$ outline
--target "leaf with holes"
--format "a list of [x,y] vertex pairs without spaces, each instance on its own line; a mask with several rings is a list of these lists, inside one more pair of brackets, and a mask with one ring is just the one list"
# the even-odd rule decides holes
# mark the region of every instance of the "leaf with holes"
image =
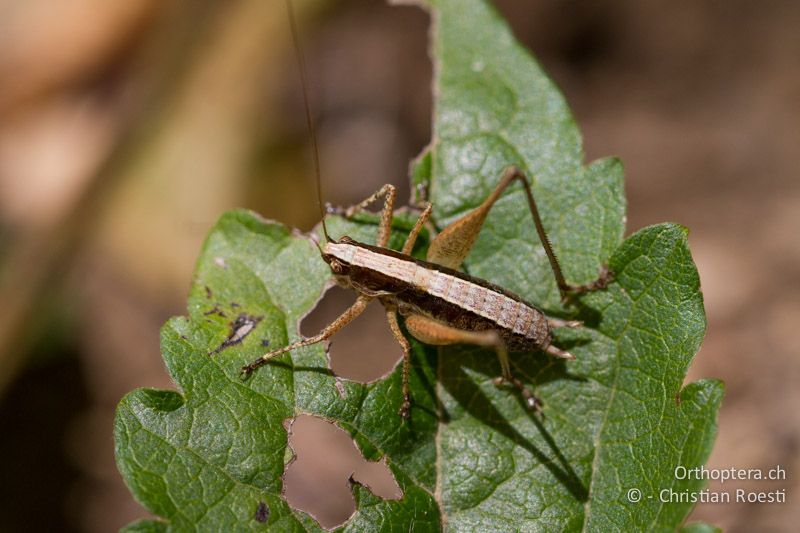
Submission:
[[[357,484],[352,487],[358,508],[343,530],[540,530],[677,529],[691,510],[690,503],[662,503],[660,491],[699,491],[702,481],[676,479],[674,468],[703,465],[713,444],[722,385],[714,380],[681,385],[706,328],[702,297],[683,228],[669,224],[649,227],[623,240],[624,206],[621,164],[611,158],[584,166],[579,132],[561,95],[492,9],[482,0],[439,0],[432,3],[436,101],[433,142],[414,168],[413,181],[427,186],[440,228],[484,200],[506,165],[516,164],[528,173],[553,244],[570,282],[589,282],[604,262],[617,274],[608,290],[585,295],[573,310],[563,308],[519,189],[513,188],[497,203],[465,265],[467,271],[517,292],[555,316],[578,316],[587,327],[557,333],[555,342],[578,356],[574,362],[555,362],[538,353],[512,354],[514,372],[535,389],[545,404],[542,419],[525,410],[514,391],[493,386],[500,367],[491,351],[462,346],[438,349],[413,341],[412,418],[405,423],[396,415],[401,399],[399,370],[368,386],[333,377],[323,346],[311,346],[277,358],[243,383],[238,370],[266,349],[299,339],[298,323],[322,294],[330,273],[310,240],[243,210],[225,214],[208,236],[199,260],[189,300],[189,316],[170,320],[162,330],[165,365],[181,392],[137,390],[122,399],[115,423],[117,463],[135,497],[162,519],[131,524],[130,531],[202,528],[217,530],[319,530],[310,516],[289,507],[281,495],[281,476],[290,458],[284,421],[305,412],[333,421],[351,434],[367,459],[385,458],[403,493],[402,500],[382,500]],[[331,219],[332,231],[364,239],[375,227]]]

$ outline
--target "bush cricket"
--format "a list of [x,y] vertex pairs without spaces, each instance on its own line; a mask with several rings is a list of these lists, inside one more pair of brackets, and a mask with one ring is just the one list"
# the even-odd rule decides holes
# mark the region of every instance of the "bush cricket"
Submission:
[[355,290],[358,295],[354,304],[316,335],[271,351],[241,369],[245,378],[272,358],[295,349],[326,341],[363,312],[369,302],[376,299],[383,305],[391,331],[403,350],[401,418],[410,417],[411,402],[409,383],[411,347],[400,328],[398,314],[404,317],[406,330],[417,339],[430,345],[470,344],[490,348],[497,353],[502,375],[494,380],[496,385],[507,383],[518,389],[528,409],[539,411],[541,404],[528,387],[512,374],[507,351],[542,351],[556,358],[574,359],[573,355],[552,344],[552,327],[580,327],[580,322],[547,317],[541,310],[511,292],[491,283],[458,270],[472,247],[490,210],[508,186],[517,180],[522,184],[535,227],[550,264],[563,301],[576,294],[605,287],[612,278],[612,273],[602,266],[598,279],[585,285],[571,285],[567,283],[545,231],[526,175],[515,166],[509,166],[503,173],[497,186],[482,204],[446,227],[431,240],[425,261],[416,259],[410,255],[420,232],[429,220],[433,206],[427,202],[399,253],[388,248],[396,194],[394,186],[387,184],[370,197],[344,211],[346,217],[352,217],[379,199],[384,198],[375,246],[358,242],[345,236],[335,240],[328,233],[322,203],[319,157],[309,102],[303,55],[298,38],[291,0],[286,1],[303,86],[306,117],[312,142],[318,194],[325,243],[319,247],[322,259],[328,264],[338,285]]

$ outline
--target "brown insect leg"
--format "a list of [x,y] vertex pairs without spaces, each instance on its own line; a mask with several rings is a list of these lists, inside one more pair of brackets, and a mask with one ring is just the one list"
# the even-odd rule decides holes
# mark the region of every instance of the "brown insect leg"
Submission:
[[536,230],[547,256],[563,301],[567,296],[567,291],[569,286],[566,282],[561,268],[545,230],[541,220],[527,176],[516,166],[511,166],[505,170],[500,185],[506,185],[517,178],[523,185]]
[[496,188],[482,204],[445,228],[432,242],[429,248],[427,260],[453,268],[459,268],[475,241],[489,211],[507,187],[515,180],[520,181],[523,186],[537,233],[548,258],[562,298],[565,302],[572,295],[604,288],[613,279],[613,275],[606,267],[602,268],[598,279],[585,285],[571,285],[566,282],[561,268],[545,230],[527,177],[519,168],[512,166],[505,170]]
[[435,320],[419,315],[411,315],[406,318],[406,327],[413,336],[421,341],[432,345],[471,344],[494,348],[501,366],[502,377],[498,378],[494,381],[495,385],[500,385],[504,382],[508,383],[519,389],[527,407],[533,410],[540,411],[540,402],[530,390],[518,379],[512,375],[506,347],[500,335],[495,330],[474,331],[462,330],[448,326]]
[[414,245],[419,234],[429,218],[432,210],[432,204],[428,203],[413,227],[406,240],[402,249],[402,253],[408,255],[412,252]]
[[410,368],[410,344],[403,334],[398,323],[397,318],[396,310],[392,308],[386,308],[386,314],[390,328],[395,338],[401,346],[403,350],[402,386],[403,400],[398,413],[403,419],[409,419],[411,405],[409,384]]
[[337,318],[317,335],[272,351],[265,354],[251,363],[242,367],[240,374],[242,378],[246,378],[256,369],[266,364],[268,360],[283,353],[299,348],[315,344],[326,340],[362,313],[372,298],[361,294],[354,303]]
[[447,226],[432,240],[427,253],[427,260],[454,269],[459,268],[473,246],[483,224],[490,209],[497,199],[505,186],[501,184],[481,205]]
[[[568,284],[564,289],[571,295],[576,295],[606,288],[610,282],[614,280],[614,274],[606,265],[602,265],[599,270],[598,278],[591,282],[586,284],[576,285],[572,285]],[[562,299],[564,299],[563,291],[562,293]]]
[[[494,191],[486,198],[482,204],[448,226],[431,242],[427,257],[429,261],[444,265],[456,269],[460,267],[473,245],[490,210],[506,188],[516,179],[523,182],[531,202],[532,198],[526,176],[518,169],[512,166],[506,169]],[[535,208],[535,203],[532,203],[532,213],[540,236],[545,244],[546,252],[555,259]],[[556,261],[556,277],[564,280]]]
[[543,226],[527,176],[517,167],[512,166],[505,170],[501,185],[509,183],[516,178],[523,184],[530,209],[538,235],[548,258],[558,286],[562,301],[567,302],[570,296],[604,288],[613,280],[613,275],[605,265],[601,267],[598,279],[590,283],[582,285],[573,285],[566,282],[559,262]]
[[381,247],[385,247],[388,245],[394,204],[396,197],[396,188],[390,184],[385,184],[382,188],[361,202],[344,210],[338,209],[333,211],[343,214],[346,218],[350,218],[359,212],[364,210],[379,198],[385,197],[385,200],[381,215],[378,233],[378,238],[376,244]]

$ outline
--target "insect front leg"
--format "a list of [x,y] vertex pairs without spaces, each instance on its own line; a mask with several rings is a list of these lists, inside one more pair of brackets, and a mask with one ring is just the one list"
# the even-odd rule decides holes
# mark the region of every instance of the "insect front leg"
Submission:
[[317,335],[291,344],[265,354],[251,363],[242,367],[240,374],[244,380],[254,371],[258,368],[266,364],[271,358],[295,349],[315,344],[326,340],[362,313],[373,297],[363,295],[359,295],[355,302],[337,318]]
[[532,410],[541,412],[541,403],[531,390],[512,374],[506,347],[499,333],[493,330],[473,331],[458,329],[421,315],[412,314],[406,318],[406,327],[411,335],[423,342],[433,345],[471,344],[495,349],[501,368],[501,377],[494,380],[495,385],[506,383],[512,385],[519,390],[527,407]]

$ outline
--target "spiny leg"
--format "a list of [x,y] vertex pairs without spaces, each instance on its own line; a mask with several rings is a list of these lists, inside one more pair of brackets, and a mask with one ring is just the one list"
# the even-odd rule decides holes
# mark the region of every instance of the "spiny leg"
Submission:
[[495,386],[500,386],[505,382],[513,386],[519,390],[528,409],[541,413],[541,402],[525,384],[511,373],[510,363],[505,345],[502,340],[496,332],[491,332],[495,334],[497,342],[494,347],[501,365],[502,376],[494,379]]
[[407,339],[403,335],[397,320],[396,310],[393,308],[386,308],[386,314],[390,328],[395,338],[401,346],[403,350],[402,385],[403,401],[398,413],[403,419],[409,419],[411,405],[409,384],[410,368],[410,344]]
[[329,209],[329,211],[342,215],[349,219],[359,212],[364,210],[379,198],[386,197],[382,208],[377,240],[376,244],[381,247],[387,247],[389,240],[394,204],[396,197],[396,188],[390,184],[386,184],[373,194],[361,202],[346,209],[340,208]]
[[326,327],[319,334],[291,344],[265,354],[251,363],[242,367],[240,374],[243,378],[247,378],[254,371],[258,368],[264,365],[272,358],[286,352],[299,348],[315,344],[326,340],[362,313],[372,298],[364,295],[359,295],[355,302],[337,318]]
[[590,283],[582,285],[573,285],[566,282],[561,267],[546,233],[527,177],[517,166],[512,166],[506,169],[501,180],[501,185],[509,183],[515,179],[519,180],[523,185],[536,230],[549,261],[560,292],[562,301],[566,302],[570,296],[593,290],[605,288],[613,278],[613,274],[605,266],[601,267],[598,279]]
[[[424,212],[431,204],[428,193],[429,191],[429,185],[426,181],[425,183],[417,183],[415,187],[412,188],[412,194],[408,204],[409,208],[420,213]],[[428,229],[432,237],[438,234],[438,230],[432,222],[427,218],[424,224]]]
[[[601,265],[598,274],[598,278],[586,284],[568,285],[566,288],[570,295],[577,295],[597,290],[605,289],[614,279],[614,275],[607,265]],[[562,299],[564,298],[562,293]]]
[[500,181],[491,194],[486,198],[482,204],[452,223],[442,230],[430,244],[427,256],[427,260],[458,270],[474,244],[489,212],[503,192],[514,179],[519,179],[527,183],[523,175],[514,167],[510,167],[504,173]]
[[512,374],[506,347],[498,332],[493,330],[475,331],[463,330],[449,326],[438,321],[419,315],[411,315],[406,318],[406,327],[411,335],[425,343],[433,345],[466,344],[472,344],[494,349],[500,362],[502,377],[493,380],[496,386],[506,382],[517,388],[520,392],[528,408],[536,411],[540,411],[541,402],[535,396],[523,383]]
[[432,204],[428,203],[414,225],[406,240],[402,249],[402,253],[408,255],[412,252],[414,245],[419,234],[429,218],[432,210]]
[[563,300],[567,300],[570,295],[603,288],[613,279],[613,274],[606,268],[601,269],[600,276],[596,281],[583,285],[570,285],[566,281],[557,258],[545,231],[526,175],[514,165],[505,170],[496,188],[482,204],[451,224],[439,233],[430,245],[427,260],[455,269],[459,268],[473,245],[490,210],[506,188],[516,179],[523,184],[531,213],[537,233],[544,248]]

